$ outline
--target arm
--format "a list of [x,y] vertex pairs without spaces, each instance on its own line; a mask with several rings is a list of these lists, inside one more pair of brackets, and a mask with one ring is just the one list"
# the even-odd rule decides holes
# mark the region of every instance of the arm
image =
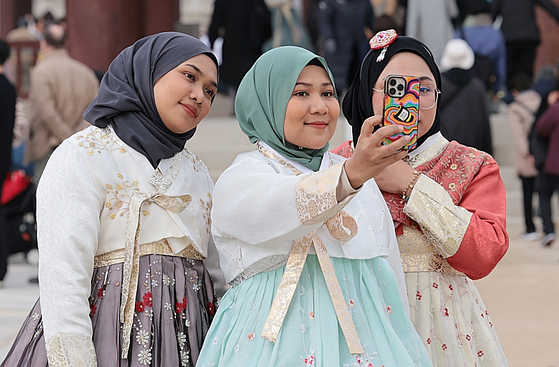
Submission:
[[469,186],[459,205],[454,205],[448,192],[436,182],[422,175],[412,193],[404,211],[407,215],[419,224],[423,232],[432,242],[442,255],[446,257],[450,265],[457,270],[461,271],[473,279],[478,279],[482,278],[490,273],[507,251],[509,241],[506,229],[506,194],[504,185],[500,176],[498,164],[492,163],[482,167]]
[[558,22],[559,22],[559,8],[552,1],[548,0],[536,0],[535,2],[541,6],[543,8]]
[[73,132],[68,123],[64,121],[64,119],[55,106],[55,97],[52,90],[49,86],[49,82],[46,76],[42,73],[32,73],[30,99],[33,100],[34,104],[39,110],[36,116],[41,116],[42,121],[43,121],[52,134],[62,141],[71,136]]
[[214,8],[210,25],[208,29],[208,34],[210,45],[212,48],[215,41],[220,35],[220,28],[224,27],[224,23],[225,24],[223,11],[224,3],[220,0],[214,0]]
[[512,131],[516,149],[522,156],[527,156],[529,153],[528,138],[528,132],[524,131],[523,122],[522,124],[523,116],[521,109],[521,107],[516,106],[516,102],[512,102],[509,106],[508,110],[508,114],[510,126]]
[[552,136],[554,131],[559,124],[559,100],[552,105],[538,118],[536,127],[538,135],[544,138],[548,139]]
[[[214,190],[214,205],[212,211],[212,220],[215,232],[222,236],[236,238],[248,244],[262,246],[282,240],[293,240],[320,227],[324,221],[341,211],[353,195],[339,203],[336,196],[342,172],[343,164],[338,164],[326,170],[297,176],[278,173],[263,159],[244,156],[237,160],[232,167],[224,172],[218,181]],[[247,231],[247,223],[251,229]]]
[[103,204],[103,199],[97,190],[81,156],[73,145],[63,143],[52,155],[40,181],[37,192],[37,208],[38,240],[40,253],[39,272],[40,301],[43,314],[44,332],[49,365],[57,366],[56,361],[62,357],[71,365],[95,365],[95,354],[92,338],[92,329],[88,299],[90,292],[94,258],[98,243],[99,217]]

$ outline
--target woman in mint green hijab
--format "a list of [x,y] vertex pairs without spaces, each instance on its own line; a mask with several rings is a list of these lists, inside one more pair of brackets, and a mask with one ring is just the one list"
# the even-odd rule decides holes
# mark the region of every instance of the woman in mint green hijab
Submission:
[[376,183],[371,179],[388,165],[400,159],[405,152],[398,152],[407,141],[402,140],[387,146],[381,145],[382,139],[399,131],[396,126],[384,127],[373,134],[373,127],[381,121],[378,116],[365,121],[357,149],[349,160],[328,152],[328,143],[335,131],[340,110],[331,73],[322,58],[302,48],[286,46],[270,50],[261,56],[245,76],[239,87],[235,107],[241,128],[256,146],[256,151],[240,154],[215,184],[212,214],[212,234],[219,252],[222,269],[230,288],[223,297],[206,338],[196,366],[391,366],[396,367],[431,366],[423,345],[410,321],[403,272],[391,217]]

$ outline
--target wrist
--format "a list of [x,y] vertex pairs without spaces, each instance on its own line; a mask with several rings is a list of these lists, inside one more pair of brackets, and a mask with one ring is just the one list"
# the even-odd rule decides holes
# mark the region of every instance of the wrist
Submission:
[[414,177],[413,178],[405,188],[401,194],[402,198],[406,203],[410,197],[414,187],[418,180],[420,175],[420,171],[416,170],[415,169],[413,173]]

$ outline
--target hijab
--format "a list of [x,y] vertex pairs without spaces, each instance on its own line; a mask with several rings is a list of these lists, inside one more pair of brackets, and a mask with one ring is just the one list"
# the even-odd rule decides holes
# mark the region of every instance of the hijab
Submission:
[[271,50],[263,54],[255,63],[243,78],[238,89],[235,102],[235,110],[241,129],[249,138],[252,143],[263,141],[283,156],[301,164],[314,171],[318,171],[324,154],[328,149],[328,143],[321,149],[310,149],[298,147],[286,141],[284,134],[284,120],[287,106],[300,73],[311,62],[324,68],[333,84],[334,79],[323,58],[303,48],[294,46],[283,46]]
[[170,158],[183,149],[186,143],[195,133],[195,128],[183,134],[175,134],[165,126],[157,110],[155,103],[153,86],[158,79],[190,58],[202,54],[208,55],[217,66],[217,59],[203,42],[191,36],[176,32],[164,32],[142,38],[122,51],[112,62],[102,80],[98,94],[83,114],[84,119],[94,125],[102,128],[111,125],[116,134],[128,145],[145,156],[155,169],[161,159]]
[[[411,52],[421,57],[428,65],[434,77],[438,89],[442,91],[441,75],[439,69],[431,52],[422,42],[412,37],[398,36],[394,42],[389,45],[383,59],[377,63],[377,59],[383,50],[383,48],[371,50],[367,53],[348,90],[342,104],[342,110],[344,115],[352,127],[353,139],[354,146],[356,145],[364,121],[375,114],[372,105],[372,98],[373,88],[382,72],[392,57],[398,53],[403,52]],[[430,129],[421,137],[418,140],[416,148],[420,146],[427,138],[435,134],[440,130],[439,103],[437,103],[437,109],[434,122]],[[376,111],[376,114],[382,114],[382,111]]]

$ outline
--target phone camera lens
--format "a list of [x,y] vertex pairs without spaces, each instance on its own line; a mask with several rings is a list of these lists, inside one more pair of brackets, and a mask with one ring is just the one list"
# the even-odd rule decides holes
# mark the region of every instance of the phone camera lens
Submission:
[[390,92],[391,95],[394,95],[396,93],[396,89],[394,88],[390,88],[389,92]]
[[397,88],[399,91],[403,91],[404,87],[404,86],[400,84],[400,85],[397,86]]
[[396,84],[396,80],[395,79],[391,79],[389,83],[391,86],[397,85]]

